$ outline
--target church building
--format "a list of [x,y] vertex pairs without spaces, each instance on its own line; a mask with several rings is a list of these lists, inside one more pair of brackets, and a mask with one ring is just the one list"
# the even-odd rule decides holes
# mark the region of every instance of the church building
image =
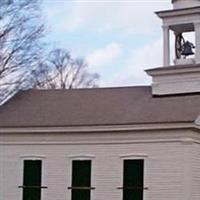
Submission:
[[[37,90],[21,91],[0,107],[0,200],[200,200],[200,0],[172,0],[173,9],[155,12],[162,21],[163,33],[163,66],[146,70],[146,73],[152,77],[152,86],[147,86],[62,90]],[[194,35],[195,40],[194,44],[184,36],[189,32]],[[171,56],[171,47],[173,43],[175,55]]]

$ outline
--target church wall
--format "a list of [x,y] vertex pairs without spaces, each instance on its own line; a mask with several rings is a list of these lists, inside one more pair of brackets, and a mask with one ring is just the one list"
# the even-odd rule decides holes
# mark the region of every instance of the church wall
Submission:
[[[16,138],[12,134],[7,137],[4,134],[4,143],[0,144],[1,152],[1,157],[0,168],[1,172],[0,183],[0,200],[22,200],[22,189],[17,187],[22,185],[23,169],[23,159],[41,159],[43,163],[43,170],[42,185],[49,187],[42,190],[42,200],[70,200],[71,191],[66,188],[71,185],[71,161],[74,159],[88,159],[92,160],[92,179],[91,186],[96,188],[91,193],[91,200],[100,200],[104,199],[115,200],[122,200],[122,191],[118,187],[122,186],[123,163],[123,159],[144,159],[144,187],[149,187],[144,192],[144,200],[166,200],[170,199],[177,200],[186,200],[184,191],[187,184],[183,184],[187,177],[184,177],[185,171],[191,171],[185,163],[191,155],[187,148],[191,149],[191,145],[183,144],[180,137],[178,138],[179,132],[186,135],[191,133],[186,131],[175,131],[171,132],[164,131],[155,133],[157,139],[152,136],[152,132],[125,133],[89,134],[70,134],[60,135],[62,139],[61,141],[58,136],[49,135],[50,140],[42,134],[20,134]],[[160,137],[163,133],[164,138]]]
[[191,199],[195,200],[199,200],[200,198],[200,143],[198,143],[193,145],[192,160],[192,197]]

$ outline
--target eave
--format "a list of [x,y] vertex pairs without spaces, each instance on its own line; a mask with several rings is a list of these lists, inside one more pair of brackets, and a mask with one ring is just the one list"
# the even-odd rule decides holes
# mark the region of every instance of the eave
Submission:
[[116,125],[96,126],[83,126],[53,127],[4,127],[0,128],[0,134],[3,133],[16,133],[14,134],[23,133],[25,134],[34,133],[38,134],[43,133],[92,133],[96,133],[123,132],[127,132],[142,131],[163,130],[184,129],[190,129],[198,131],[200,131],[200,124],[196,124],[193,122],[179,122],[177,123],[168,123],[140,124],[136,124],[120,125]]

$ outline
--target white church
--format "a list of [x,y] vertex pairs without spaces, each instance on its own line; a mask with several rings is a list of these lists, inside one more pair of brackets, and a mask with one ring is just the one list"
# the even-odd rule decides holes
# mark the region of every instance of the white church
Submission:
[[[22,91],[0,107],[0,200],[200,200],[200,0],[173,0],[173,9],[157,12],[163,23],[163,48],[164,54],[163,66],[146,70],[147,74],[152,77],[152,86],[86,89],[62,90],[36,90]],[[184,37],[187,32],[193,32],[195,39],[194,45]],[[171,53],[170,43],[174,42],[170,33],[174,34],[175,42],[174,47],[175,57],[170,57]]]

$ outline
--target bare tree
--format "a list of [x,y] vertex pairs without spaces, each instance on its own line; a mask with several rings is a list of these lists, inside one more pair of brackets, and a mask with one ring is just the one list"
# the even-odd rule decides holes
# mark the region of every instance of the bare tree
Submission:
[[74,59],[71,57],[69,52],[68,52],[64,49],[56,49],[51,51],[47,58],[46,62],[41,64],[39,70],[40,71],[36,70],[33,74],[33,82],[35,82],[35,86],[36,88],[55,89],[64,89],[81,88],[85,87],[89,88],[93,87],[97,87],[97,82],[99,78],[99,75],[95,73],[89,73],[87,69],[87,65],[83,59]]
[[33,69],[37,66],[42,54],[42,49],[41,40],[44,31],[44,27],[41,23],[40,11],[39,7],[40,3],[39,0],[0,0],[0,101],[10,95],[11,92],[16,91],[28,82],[29,75]]

